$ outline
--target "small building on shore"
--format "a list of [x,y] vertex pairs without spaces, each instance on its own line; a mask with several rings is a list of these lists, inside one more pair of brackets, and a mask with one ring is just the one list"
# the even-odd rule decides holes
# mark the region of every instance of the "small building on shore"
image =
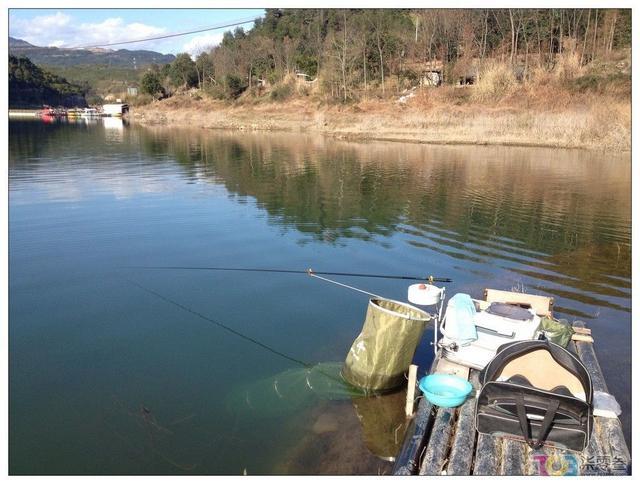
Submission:
[[128,104],[122,103],[115,103],[111,104],[107,104],[103,105],[103,114],[107,116],[122,116],[128,114],[129,110]]

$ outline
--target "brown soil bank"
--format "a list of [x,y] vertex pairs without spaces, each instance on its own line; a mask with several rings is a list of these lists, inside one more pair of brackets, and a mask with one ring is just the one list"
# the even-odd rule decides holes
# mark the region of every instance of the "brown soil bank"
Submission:
[[406,99],[367,100],[345,105],[327,104],[311,97],[295,97],[283,102],[271,102],[248,97],[232,103],[203,98],[195,93],[181,93],[167,99],[131,109],[133,121],[143,124],[167,124],[218,129],[251,130],[266,130],[317,133],[355,140],[382,140],[442,144],[493,144],[591,149],[613,151],[629,151],[631,147],[631,107],[629,98],[605,93],[569,94],[565,91],[537,86],[535,92],[520,91],[499,100],[482,99],[475,85],[462,88],[445,87],[413,90]]

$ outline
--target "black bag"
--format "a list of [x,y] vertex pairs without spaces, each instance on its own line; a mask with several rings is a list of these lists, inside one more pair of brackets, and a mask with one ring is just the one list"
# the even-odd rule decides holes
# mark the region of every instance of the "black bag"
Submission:
[[501,346],[492,361],[484,368],[479,377],[481,388],[476,405],[476,428],[478,432],[523,440],[534,450],[546,445],[580,451],[587,447],[593,425],[592,384],[587,370],[577,357],[560,346],[546,340],[530,340],[511,343]]

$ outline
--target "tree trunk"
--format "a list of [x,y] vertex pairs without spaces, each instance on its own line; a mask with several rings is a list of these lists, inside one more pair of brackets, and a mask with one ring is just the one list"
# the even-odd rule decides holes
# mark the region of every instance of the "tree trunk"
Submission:
[[481,54],[481,59],[484,59],[486,52],[486,48],[488,32],[488,20],[489,10],[486,10],[484,21],[484,29],[482,45]]
[[343,47],[341,67],[342,69],[343,93],[343,100],[346,101],[347,99],[346,74],[346,67],[347,45],[347,27],[346,14],[344,10],[343,11],[344,26],[343,33]]
[[561,14],[560,19],[559,41],[559,54],[563,54],[563,37],[564,17],[564,10],[562,9],[560,10]]
[[384,67],[383,61],[383,57],[382,48],[378,47],[380,59],[381,80],[382,90],[384,96],[385,90]]
[[514,57],[516,38],[515,28],[512,9],[508,9],[509,13],[509,17],[511,29],[511,47],[510,58],[510,62],[512,65],[514,61]]
[[377,45],[379,54],[380,62],[381,83],[383,95],[384,95],[385,91],[384,76],[384,72],[383,55],[381,43],[380,32],[378,31],[377,30],[376,35]]
[[613,12],[613,19],[609,43],[608,50],[610,53],[612,51],[614,38],[615,32],[615,27],[617,20],[617,12]]
[[583,46],[580,59],[580,66],[584,65],[583,64],[584,55],[586,50],[586,46],[589,28],[590,25],[591,9],[589,9],[588,14],[588,20],[586,28],[584,35]]
[[367,91],[367,75],[366,56],[366,37],[365,40],[365,47],[363,50],[363,62],[364,82],[364,86],[365,94]]
[[598,19],[598,15],[599,13],[597,8],[596,11],[595,17],[594,32],[593,42],[592,55],[592,61],[595,60],[596,56],[597,36]]

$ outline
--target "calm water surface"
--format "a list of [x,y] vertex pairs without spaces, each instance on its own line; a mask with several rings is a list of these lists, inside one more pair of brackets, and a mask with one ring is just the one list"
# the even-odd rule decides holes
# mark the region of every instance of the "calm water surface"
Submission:
[[[325,398],[327,394],[309,392],[296,362],[341,362],[364,319],[367,297],[302,275],[130,269],[126,267],[151,265],[230,266],[449,276],[448,295],[463,291],[479,298],[485,286],[555,296],[557,317],[584,320],[592,328],[605,377],[623,408],[623,426],[630,441],[631,287],[631,202],[630,157],[578,151],[493,147],[442,147],[387,143],[358,144],[300,135],[227,134],[221,132],[139,128],[108,122],[76,125],[11,121],[9,139],[9,275],[10,291],[9,460],[11,473],[167,474],[388,473],[391,465],[376,457],[394,452],[393,432],[402,422],[403,394],[374,399]],[[343,282],[396,299],[406,300],[405,281],[341,278]],[[431,360],[429,328],[415,358],[423,369]]]

